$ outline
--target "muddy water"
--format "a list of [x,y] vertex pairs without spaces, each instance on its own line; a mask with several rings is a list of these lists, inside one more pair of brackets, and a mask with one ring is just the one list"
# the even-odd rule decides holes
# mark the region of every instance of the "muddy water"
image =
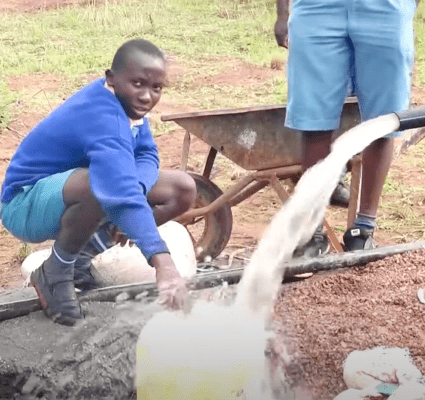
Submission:
[[[188,399],[199,400],[224,398],[226,394],[221,389],[225,390],[229,399],[237,398],[231,393],[243,393],[244,399],[273,399],[270,387],[274,385],[265,369],[259,365],[264,357],[264,352],[267,335],[263,335],[272,305],[281,283],[286,263],[290,260],[296,247],[308,241],[323,218],[332,193],[348,160],[375,140],[397,129],[399,125],[398,117],[394,114],[381,117],[362,124],[343,135],[335,142],[331,154],[303,175],[290,199],[275,217],[245,270],[231,311],[218,305],[197,305],[193,313],[187,316],[159,315],[149,322],[139,338],[138,349],[143,356],[138,359],[138,384],[140,388],[156,386],[158,393],[144,392],[144,398],[155,400],[172,400],[183,397]],[[158,330],[164,331],[169,330],[177,335],[169,347],[169,337],[158,335]],[[214,376],[214,386],[200,374],[200,370],[210,372],[210,376]],[[175,389],[174,393],[164,394],[171,380]],[[239,376],[234,367],[243,362],[246,371],[239,370]],[[156,367],[154,380],[150,373],[152,364]],[[158,325],[162,329],[149,329],[149,323]],[[167,347],[167,357],[161,352]],[[207,397],[201,395],[201,385]],[[229,382],[235,382],[233,386],[229,386]],[[295,398],[286,395],[285,399]]]

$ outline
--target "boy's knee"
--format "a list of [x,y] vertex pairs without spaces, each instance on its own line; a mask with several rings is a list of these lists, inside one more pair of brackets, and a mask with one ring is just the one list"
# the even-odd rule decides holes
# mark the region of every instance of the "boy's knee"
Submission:
[[196,198],[197,193],[196,184],[193,178],[189,174],[181,172],[179,179],[176,183],[176,189],[178,193],[176,193],[177,198],[182,204],[182,205],[188,209],[192,206]]

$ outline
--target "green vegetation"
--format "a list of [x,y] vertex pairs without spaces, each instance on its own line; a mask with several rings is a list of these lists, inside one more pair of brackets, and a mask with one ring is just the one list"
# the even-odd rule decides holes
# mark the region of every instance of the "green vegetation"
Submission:
[[100,72],[109,63],[114,52],[123,41],[136,37],[143,37],[152,41],[164,50],[188,59],[196,58],[198,60],[211,55],[223,55],[243,58],[250,61],[265,62],[282,53],[275,44],[272,32],[275,10],[272,0],[249,1],[240,3],[232,0],[209,1],[199,0],[151,0],[114,3],[106,0],[104,4],[97,6],[76,6],[27,14],[6,14],[0,16],[0,28],[2,45],[0,56],[0,70],[8,74],[17,74],[31,72],[59,72],[69,75],[77,75],[87,72]]
[[[276,46],[273,33],[273,25],[276,17],[275,0],[137,0],[131,1],[105,0],[101,2],[93,0],[89,4],[22,14],[10,13],[0,14],[0,70],[4,77],[39,72],[60,74],[73,80],[65,94],[69,94],[81,81],[81,76],[88,73],[101,74],[110,61],[115,50],[123,41],[135,37],[143,37],[154,42],[170,55],[177,57],[180,64],[187,65],[189,71],[178,85],[169,89],[173,96],[184,88],[188,81],[196,79],[196,69],[190,69],[192,62],[203,64],[203,70],[208,69],[209,59],[216,57],[216,66],[225,67],[226,58],[239,59],[269,66],[273,59],[285,60],[286,52]],[[283,72],[282,77],[269,82],[263,90],[250,87],[241,88],[230,96],[226,88],[197,87],[192,96],[192,105],[201,108],[212,107],[225,107],[284,102],[286,98],[286,85]],[[416,24],[417,40],[418,80],[425,85],[425,5],[421,4],[417,13]],[[0,107],[2,118],[0,129],[6,125],[11,111],[8,106],[14,99],[4,82],[0,87]]]
[[16,94],[12,93],[9,89],[2,76],[0,74],[0,132],[7,127],[10,121],[11,116],[9,111],[11,106],[17,98]]
[[416,13],[415,23],[416,43],[416,64],[418,73],[417,80],[420,85],[425,85],[425,3],[422,1],[420,4]]
[[[55,73],[71,79],[71,83],[63,95],[70,94],[81,82],[81,76],[88,73],[101,74],[110,61],[118,46],[126,40],[136,37],[143,37],[154,42],[169,55],[178,59],[179,64],[186,65],[188,71],[178,85],[168,88],[173,95],[195,80],[200,68],[205,72],[210,68],[225,68],[226,58],[235,58],[253,63],[269,65],[273,58],[285,59],[285,52],[277,47],[273,34],[273,26],[275,18],[275,0],[269,0],[216,0],[212,1],[198,0],[153,0],[117,2],[105,0],[97,5],[95,0],[89,5],[73,6],[22,14],[12,13],[0,15],[0,69],[6,78],[15,75],[39,73]],[[242,105],[281,102],[286,100],[286,84],[282,73],[282,78],[269,83],[262,91],[249,87],[241,88],[233,95],[225,88],[216,92],[214,88],[198,87],[190,95],[192,105],[199,108],[240,106]],[[0,86],[0,108],[4,117],[0,128],[5,126],[11,112],[7,84]],[[214,57],[215,63],[208,63]],[[194,63],[199,65],[191,69]]]

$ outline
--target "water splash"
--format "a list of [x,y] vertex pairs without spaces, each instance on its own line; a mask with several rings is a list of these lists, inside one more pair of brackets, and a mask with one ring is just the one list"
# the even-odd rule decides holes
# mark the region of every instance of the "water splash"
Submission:
[[398,129],[399,125],[399,118],[394,114],[389,114],[363,123],[355,127],[338,138],[332,146],[332,151],[329,156],[305,172],[298,183],[292,195],[272,221],[269,228],[260,242],[243,274],[238,290],[238,295],[236,299],[236,306],[249,309],[255,314],[267,319],[275,297],[280,286],[286,263],[291,259],[295,248],[308,242],[319,224],[323,221],[325,211],[335,187],[346,164],[353,156],[361,152],[374,141]]
[[[241,393],[246,400],[269,399],[273,397],[269,387],[263,385],[267,380],[267,371],[263,370],[264,352],[267,335],[264,328],[282,280],[286,262],[290,260],[296,247],[308,241],[323,218],[332,193],[348,160],[375,140],[397,129],[399,125],[398,117],[393,114],[364,123],[346,133],[335,142],[332,152],[326,159],[310,169],[303,175],[295,189],[294,193],[274,219],[245,270],[238,289],[235,306],[228,308],[214,304],[197,304],[190,315],[183,316],[166,312],[149,321],[138,339],[137,385],[143,398],[153,400],[174,400],[180,398],[201,400],[236,399]],[[285,395],[285,399],[294,398]]]

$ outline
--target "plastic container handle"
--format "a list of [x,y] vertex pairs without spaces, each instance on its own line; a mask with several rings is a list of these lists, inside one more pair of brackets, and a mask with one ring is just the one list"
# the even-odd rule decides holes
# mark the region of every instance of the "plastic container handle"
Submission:
[[400,121],[400,126],[398,130],[401,131],[417,128],[425,126],[425,105],[411,110],[401,111],[395,113]]

